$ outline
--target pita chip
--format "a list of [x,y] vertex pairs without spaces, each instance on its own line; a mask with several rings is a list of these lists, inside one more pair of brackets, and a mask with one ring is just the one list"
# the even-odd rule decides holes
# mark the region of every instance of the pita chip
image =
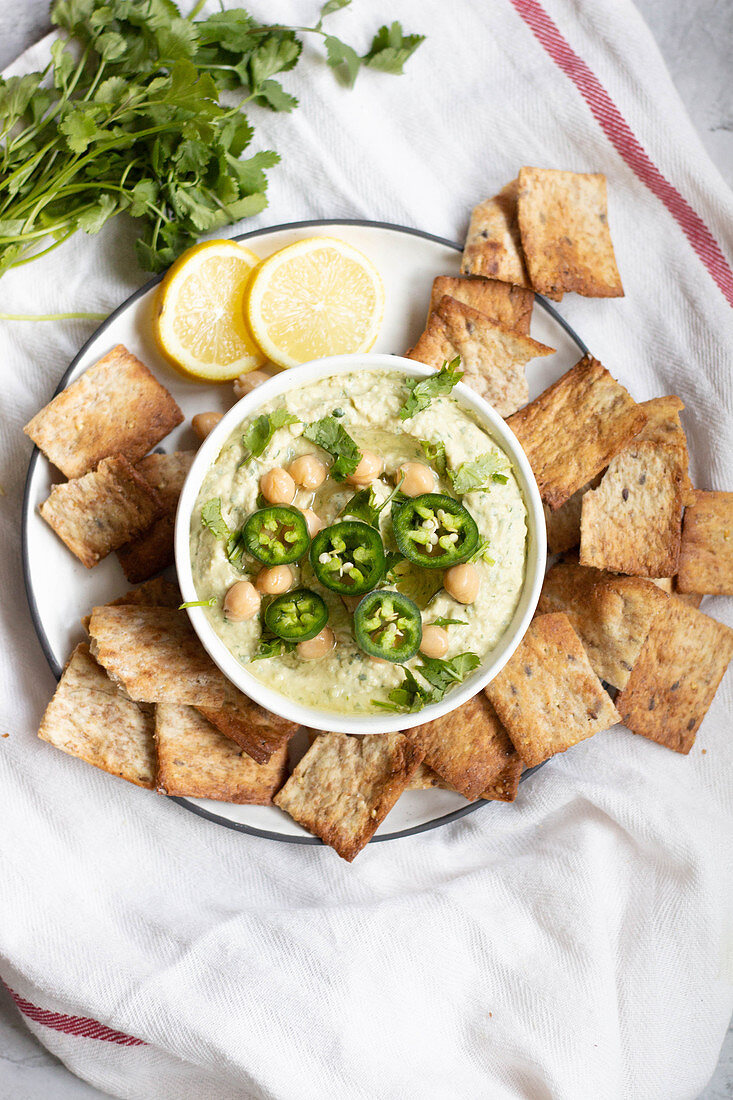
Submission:
[[525,265],[517,219],[518,180],[514,180],[503,188],[499,193],[476,206],[472,212],[462,258],[461,271],[463,275],[480,275],[530,289],[531,285]]
[[601,174],[591,174],[525,167],[520,170],[518,184],[517,214],[526,267],[534,290],[556,300],[569,290],[590,297],[618,297],[624,294],[616,262],[608,224],[606,177]]
[[104,669],[92,658],[88,644],[79,644],[73,652],[44,715],[38,734],[42,740],[104,771],[142,787],[153,788],[155,775],[154,728],[152,708],[134,702],[107,675]]
[[297,766],[289,779],[272,801],[310,832],[318,836],[345,860],[352,861],[368,842],[406,787],[422,760],[422,754],[403,733],[352,736],[337,732],[328,732],[318,736]]
[[517,436],[526,453],[538,483],[543,501],[554,511],[575,493],[587,485],[640,430],[646,422],[646,414],[598,360],[588,354],[533,401],[508,419],[507,423]]
[[77,478],[94,469],[102,459],[122,453],[132,464],[140,459],[176,426],[182,422],[183,414],[170,394],[154,377],[147,367],[122,345],[117,345],[97,363],[85,371],[80,378],[60,393],[25,426],[24,430],[49,460],[69,478]]
[[530,768],[613,725],[619,720],[617,711],[592,668],[580,639],[564,613],[539,614],[532,622],[522,642],[507,664],[485,690],[524,764]]

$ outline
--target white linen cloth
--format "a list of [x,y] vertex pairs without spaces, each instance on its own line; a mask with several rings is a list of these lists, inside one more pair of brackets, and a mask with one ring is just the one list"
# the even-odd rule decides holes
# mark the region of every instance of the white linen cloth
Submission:
[[[29,446],[19,429],[49,396],[92,324],[0,323],[3,424],[0,460],[2,734],[0,742],[0,974],[19,995],[47,1010],[91,1018],[145,1042],[133,1047],[68,1034],[30,1021],[34,1033],[75,1073],[115,1096],[148,1100],[270,1098],[274,1100],[504,1098],[691,1100],[711,1075],[733,1005],[733,936],[730,886],[733,756],[729,673],[687,759],[617,727],[556,758],[522,787],[514,806],[489,805],[447,828],[366,849],[350,867],[328,849],[288,846],[233,833],[63,755],[34,737],[53,685],[26,610],[18,528]],[[384,219],[462,240],[471,206],[513,178],[522,164],[607,173],[612,231],[627,297],[604,302],[568,295],[559,308],[596,354],[638,399],[675,392],[684,400],[695,484],[731,490],[731,310],[675,218],[611,143],[572,80],[562,72],[525,21],[549,18],[607,91],[650,159],[697,213],[730,258],[732,198],[691,127],[647,28],[628,0],[503,0],[433,4],[404,0],[398,5],[357,3],[332,18],[333,31],[365,47],[381,17],[430,36],[399,79],[365,70],[350,93],[315,59],[283,80],[303,103],[292,117],[255,110],[259,147],[278,147],[284,163],[271,173],[268,211],[241,229],[313,217]],[[46,259],[3,277],[0,294],[4,311],[112,310],[147,277],[134,264],[132,228],[115,220],[98,239],[80,235]],[[301,23],[314,16],[316,2],[251,0],[256,15]],[[703,609],[731,624],[730,600],[708,599]],[[47,42],[24,55],[16,72],[44,64]]]

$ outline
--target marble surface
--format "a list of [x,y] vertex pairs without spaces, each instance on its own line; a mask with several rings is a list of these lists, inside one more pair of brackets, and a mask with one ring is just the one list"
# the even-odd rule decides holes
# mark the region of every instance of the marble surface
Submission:
[[[733,186],[733,83],[731,79],[730,56],[733,39],[733,0],[689,0],[685,4],[668,0],[637,0],[637,5],[654,34],[680,94],[708,152],[726,181]],[[75,1077],[40,1045],[27,1030],[9,995],[0,985],[0,1099],[31,1100],[48,1097],[52,1100],[92,1100],[106,1095]],[[0,69],[49,29],[47,0],[0,0]],[[733,1100],[733,1028],[727,1033],[717,1070],[698,1100]]]

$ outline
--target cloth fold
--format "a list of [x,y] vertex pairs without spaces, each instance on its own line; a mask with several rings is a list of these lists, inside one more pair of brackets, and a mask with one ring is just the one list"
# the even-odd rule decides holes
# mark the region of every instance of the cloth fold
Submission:
[[[514,806],[490,804],[447,828],[368,848],[348,867],[327,849],[282,845],[228,831],[59,753],[33,736],[53,686],[25,606],[19,540],[22,488],[30,447],[19,429],[49,397],[92,325],[73,321],[53,324],[0,323],[3,429],[0,445],[0,604],[2,709],[0,832],[0,972],[37,1037],[75,1073],[114,1096],[147,1100],[262,1098],[519,1098],[693,1100],[710,1078],[733,1006],[730,852],[733,794],[730,672],[686,759],[617,727],[554,759],[522,785]],[[733,490],[731,346],[731,194],[701,147],[644,23],[629,0],[520,0],[432,5],[403,0],[397,13],[406,29],[429,35],[399,79],[365,70],[348,93],[315,58],[284,79],[302,105],[291,117],[254,109],[257,148],[278,148],[284,162],[270,174],[269,209],[239,229],[315,217],[382,218],[462,241],[471,207],[514,177],[522,164],[607,174],[611,228],[626,298],[606,301],[566,296],[559,308],[595,354],[638,400],[676,392],[684,402],[694,484]],[[120,220],[2,278],[4,312],[111,310],[146,279],[134,261],[134,227]],[[365,48],[385,5],[355,5],[332,16],[333,31]],[[307,23],[302,0],[277,0],[277,19]],[[48,57],[48,38],[16,62],[15,72],[43,66]],[[702,609],[732,625],[731,600],[710,598]],[[252,14],[272,19],[271,5],[251,0]]]

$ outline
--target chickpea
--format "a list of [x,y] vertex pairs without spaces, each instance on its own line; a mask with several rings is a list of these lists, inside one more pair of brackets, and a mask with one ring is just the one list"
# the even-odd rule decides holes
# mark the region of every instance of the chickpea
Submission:
[[366,486],[370,484],[381,474],[383,467],[383,462],[379,455],[374,452],[368,450],[364,450],[360,461],[353,473],[346,480],[351,484],[357,486]]
[[274,595],[286,592],[293,584],[293,574],[291,569],[286,565],[273,566],[275,567],[261,569],[257,576],[255,583],[257,591],[264,595]]
[[327,655],[335,647],[335,637],[333,631],[326,625],[314,638],[298,643],[296,650],[299,657],[304,660],[312,660],[319,659]]
[[324,528],[325,524],[317,514],[310,508],[301,509],[306,522],[308,533],[311,538],[314,538],[317,533]]
[[443,658],[447,653],[449,646],[449,637],[447,631],[441,627],[430,624],[423,628],[420,650],[425,656],[433,658]]
[[260,595],[254,585],[248,581],[237,581],[227,591],[224,601],[224,612],[227,618],[233,622],[245,621],[253,618],[258,614],[260,607]]
[[400,488],[402,493],[409,497],[415,497],[427,493],[434,492],[435,482],[433,474],[429,467],[419,462],[407,462],[400,466],[396,476],[404,476]]
[[270,375],[262,371],[257,370],[249,372],[246,372],[240,375],[235,379],[233,384],[234,394],[238,400],[250,393],[259,385],[269,380]]
[[221,421],[223,414],[219,412],[212,411],[195,414],[191,421],[191,425],[195,433],[202,442],[206,438],[217,424]]
[[272,504],[291,504],[294,498],[296,490],[294,480],[287,471],[281,467],[275,467],[263,474],[260,480],[260,489],[265,499]]
[[469,563],[454,565],[444,573],[443,581],[444,587],[450,596],[460,603],[469,604],[475,602],[479,589],[479,574],[473,565]]
[[328,473],[328,467],[313,454],[305,454],[294,460],[289,467],[288,471],[296,484],[310,490],[316,490],[325,480]]

